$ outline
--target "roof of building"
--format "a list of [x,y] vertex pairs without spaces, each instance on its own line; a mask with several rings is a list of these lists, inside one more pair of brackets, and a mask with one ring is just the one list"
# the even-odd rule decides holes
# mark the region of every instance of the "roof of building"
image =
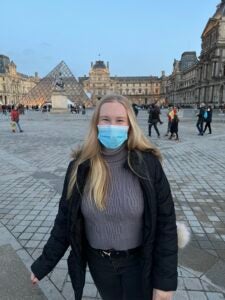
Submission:
[[93,66],[93,69],[106,69],[106,65],[105,65],[104,61],[99,60],[98,62],[97,60]]
[[213,18],[217,18],[215,19],[225,16],[225,0],[221,0],[221,2],[218,6],[217,4],[217,9],[214,15],[213,14]]
[[9,57],[4,55],[0,55],[0,59],[4,58],[5,59],[9,59]]

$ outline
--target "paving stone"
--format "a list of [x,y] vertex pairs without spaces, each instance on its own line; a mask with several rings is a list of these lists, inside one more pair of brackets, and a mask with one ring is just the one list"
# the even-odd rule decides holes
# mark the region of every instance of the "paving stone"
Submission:
[[[179,290],[175,292],[174,297],[173,299],[176,300],[190,300],[188,296],[188,293],[185,291],[181,291]],[[193,299],[196,300],[198,299]]]
[[179,263],[183,266],[192,270],[200,274],[206,273],[217,261],[217,258],[200,249],[194,248],[190,246],[187,246],[184,250],[180,251],[179,256]]
[[198,278],[186,278],[184,282],[184,286],[185,285],[187,290],[193,290],[193,291],[197,290],[201,291],[203,289],[200,281]]
[[188,291],[188,293],[190,300],[198,300],[196,299],[201,300],[207,300],[207,298],[205,294],[206,293],[194,291]]
[[211,292],[207,293],[206,294],[208,298],[208,300],[223,300],[225,299],[225,295],[221,293]]
[[221,289],[225,291],[225,261],[220,260],[215,264],[202,276],[202,280],[207,281],[209,281],[217,286],[221,287]]
[[[2,222],[20,243],[19,245],[35,258],[39,256],[52,228],[57,211],[63,182],[71,151],[75,144],[82,142],[87,131],[91,114],[91,109],[83,120],[81,116],[75,119],[71,114],[49,115],[48,119],[37,112],[29,112],[29,121],[24,115],[22,121],[26,129],[26,139],[19,139],[15,145],[14,138],[8,134],[8,122],[1,121],[0,158],[0,167],[1,171],[0,182],[1,187],[0,200],[0,227]],[[216,266],[218,259],[225,260],[224,248],[225,234],[225,190],[223,181],[224,173],[225,156],[221,155],[225,148],[225,141],[224,124],[213,122],[213,136],[204,136],[202,140],[196,135],[195,120],[190,118],[183,120],[179,123],[181,138],[180,143],[174,143],[163,138],[159,139],[152,137],[152,142],[162,151],[164,158],[164,170],[170,182],[177,214],[177,219],[185,222],[192,232],[192,240],[188,247],[179,253],[179,284],[175,299],[190,299],[187,292],[192,292],[192,297],[210,297],[223,295],[219,287],[210,284],[212,274],[211,270]],[[49,281],[43,281],[42,288],[49,293],[49,300],[68,299],[74,299],[71,284],[67,272],[66,254],[56,267],[63,273],[62,280],[57,280],[57,275],[51,274],[57,288],[63,291],[52,298],[52,288]],[[138,122],[147,135],[147,120],[148,116],[146,111],[139,111]],[[159,129],[163,132],[166,128],[166,111],[162,111],[162,117],[165,121]],[[90,294],[93,287],[91,276],[87,273],[86,282],[90,284]],[[87,296],[83,299],[100,299],[98,293],[93,297],[88,296],[89,285],[87,287]],[[216,271],[219,277],[225,276],[219,267]],[[0,235],[0,243],[4,239]],[[213,281],[218,280],[214,276]],[[18,195],[16,200],[14,194]],[[208,278],[205,274],[210,274]]]
[[13,248],[9,244],[4,246],[0,246],[0,258],[1,256],[0,265],[0,295],[1,299],[26,299],[43,300],[47,300],[40,288],[37,286],[32,286],[30,283],[30,274],[21,260]]
[[88,283],[86,283],[84,289],[83,296],[86,297],[93,297],[93,298],[97,296],[97,290],[94,284]]

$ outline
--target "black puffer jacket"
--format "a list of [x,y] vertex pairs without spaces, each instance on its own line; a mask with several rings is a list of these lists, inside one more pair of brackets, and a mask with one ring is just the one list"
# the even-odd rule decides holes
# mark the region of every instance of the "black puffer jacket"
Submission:
[[[174,206],[169,185],[160,163],[154,155],[148,152],[133,151],[129,151],[127,162],[124,167],[129,168],[137,175],[138,173],[144,197],[144,234],[142,254],[143,262],[143,288],[145,295],[145,299],[151,300],[152,288],[168,291],[176,290],[177,286],[177,236]],[[44,247],[42,255],[32,264],[31,268],[36,277],[40,280],[52,270],[63,256],[69,246],[71,246],[71,251],[68,260],[68,268],[75,294],[75,300],[81,300],[85,281],[86,259],[84,250],[86,242],[83,217],[81,213],[81,207],[82,195],[89,169],[89,162],[87,161],[80,165],[78,169],[77,183],[74,188],[71,199],[66,200],[67,188],[70,174],[74,161],[72,161],[69,165],[65,179],[63,191],[54,225],[49,239]]]

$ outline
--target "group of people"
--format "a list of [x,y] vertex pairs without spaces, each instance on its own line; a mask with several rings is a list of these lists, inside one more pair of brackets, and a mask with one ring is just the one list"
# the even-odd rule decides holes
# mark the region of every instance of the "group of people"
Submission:
[[[177,140],[179,139],[178,132],[178,125],[179,121],[178,114],[178,110],[176,107],[172,107],[172,106],[168,108],[168,114],[167,112],[168,121],[167,134],[166,132],[165,136],[171,135],[169,137],[169,139],[171,139],[175,136],[176,141]],[[151,132],[152,126],[153,126],[155,130],[158,137],[159,138],[160,138],[160,134],[157,124],[163,124],[163,123],[160,118],[160,108],[156,104],[152,104],[150,107],[149,111],[148,124],[148,134],[151,138]]]
[[212,134],[211,124],[212,120],[212,108],[209,104],[209,106],[207,106],[203,103],[201,103],[199,111],[197,114],[197,118],[198,117],[196,126],[198,130],[198,135],[199,135],[203,136],[207,129],[209,134]]
[[[198,117],[197,123],[196,126],[198,130],[198,134],[202,136],[203,136],[206,131],[208,130],[208,134],[212,134],[211,124],[212,120],[212,109],[211,105],[207,106],[203,103],[201,103],[199,110],[199,111],[196,116]],[[179,140],[178,129],[179,120],[178,113],[178,108],[174,106],[170,106],[169,105],[167,114],[168,122],[167,131],[165,135],[165,136],[169,136],[169,139],[171,139],[175,136],[175,140]],[[150,107],[149,111],[148,126],[148,133],[150,137],[151,135],[151,130],[152,126],[153,126],[155,130],[158,137],[160,137],[160,133],[157,124],[161,124],[163,123],[160,118],[160,109],[157,105],[153,104]]]
[[76,104],[74,105],[70,105],[70,112],[72,113],[79,114],[80,112],[80,110],[83,115],[87,114],[86,113],[86,108],[85,104],[79,105],[80,104]]

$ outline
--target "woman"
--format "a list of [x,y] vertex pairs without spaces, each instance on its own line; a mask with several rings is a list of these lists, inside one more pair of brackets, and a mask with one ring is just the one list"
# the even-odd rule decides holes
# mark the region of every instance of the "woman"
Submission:
[[207,110],[205,112],[206,116],[205,121],[206,123],[204,129],[203,133],[204,132],[205,134],[207,127],[209,131],[208,133],[211,134],[212,132],[211,128],[212,116],[212,107],[210,106],[208,106]]
[[171,140],[174,135],[175,133],[176,138],[175,136],[175,140],[179,140],[178,131],[179,117],[178,119],[177,110],[175,106],[173,109],[173,117],[171,121],[170,131],[171,135],[170,134],[169,140],[170,138]]
[[171,300],[173,291],[177,289],[177,237],[174,207],[169,185],[160,163],[161,157],[159,152],[142,133],[137,123],[132,107],[126,98],[116,95],[108,95],[103,98],[94,112],[88,137],[80,150],[75,152],[75,158],[69,165],[66,176],[58,213],[49,239],[43,250],[42,255],[33,263],[31,279],[34,284],[39,281],[51,271],[63,256],[70,245],[72,250],[68,259],[68,268],[75,294],[75,299],[81,300],[85,277],[86,263],[88,263],[93,279],[101,296],[105,300]]

